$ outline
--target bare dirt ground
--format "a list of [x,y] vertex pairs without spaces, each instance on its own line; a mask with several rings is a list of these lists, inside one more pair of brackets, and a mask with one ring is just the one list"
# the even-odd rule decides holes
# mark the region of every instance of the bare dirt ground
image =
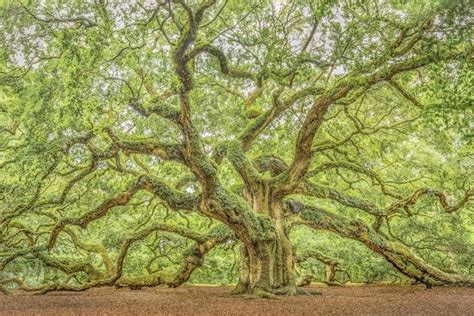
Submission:
[[69,292],[52,292],[45,295],[35,295],[19,292],[6,296],[0,295],[0,315],[168,315],[332,315],[474,315],[474,289],[446,287],[434,288],[430,290],[420,286],[377,286],[316,287],[323,295],[316,296],[283,297],[277,300],[253,299],[231,296],[229,287],[188,286],[175,289],[161,288],[135,290],[107,288],[92,289],[84,292],[75,293]]

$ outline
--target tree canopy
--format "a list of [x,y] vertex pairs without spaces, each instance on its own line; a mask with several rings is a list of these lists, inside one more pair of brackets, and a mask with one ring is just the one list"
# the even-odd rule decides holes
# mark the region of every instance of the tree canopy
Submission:
[[0,286],[5,292],[14,287],[32,291],[81,290],[99,286],[135,287],[165,285],[175,287],[187,282],[237,283],[235,292],[264,296],[306,293],[299,286],[316,278],[332,285],[350,281],[414,280],[430,286],[447,284],[473,286],[474,213],[472,205],[473,133],[472,3],[468,1],[345,1],[323,0],[281,1],[195,0],[133,1],[4,1],[0,5]]

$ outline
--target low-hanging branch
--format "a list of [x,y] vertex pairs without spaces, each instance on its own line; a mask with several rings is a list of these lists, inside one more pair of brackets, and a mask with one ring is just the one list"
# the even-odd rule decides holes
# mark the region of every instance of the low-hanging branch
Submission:
[[463,275],[448,273],[430,265],[404,245],[398,242],[389,240],[359,220],[351,220],[324,210],[306,205],[299,214],[300,223],[319,230],[328,230],[344,237],[356,240],[362,243],[368,248],[384,257],[399,271],[409,277],[429,285],[444,284],[465,285],[474,286],[474,277],[467,275]]

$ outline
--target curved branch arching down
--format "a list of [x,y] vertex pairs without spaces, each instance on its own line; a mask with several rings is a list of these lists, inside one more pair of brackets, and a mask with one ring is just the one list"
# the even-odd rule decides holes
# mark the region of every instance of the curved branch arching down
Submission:
[[[7,278],[0,281],[0,290],[8,295],[7,284],[16,283],[21,290],[43,293],[59,290],[68,291],[83,291],[94,287],[109,286],[137,288],[164,285],[171,287],[176,287],[187,281],[194,270],[203,264],[205,255],[215,247],[220,244],[234,238],[231,230],[226,225],[218,225],[212,228],[205,234],[200,234],[186,228],[164,223],[156,223],[131,235],[122,244],[118,252],[115,264],[110,261],[110,257],[102,245],[91,245],[83,243],[71,230],[65,229],[75,245],[89,252],[100,252],[106,269],[104,273],[97,271],[89,262],[84,261],[64,263],[45,254],[46,247],[40,246],[32,247],[12,255],[2,262],[0,272],[8,264],[18,257],[32,253],[49,266],[56,268],[69,275],[63,283],[50,283],[34,287],[28,286],[20,278]],[[196,243],[188,248],[184,254],[184,261],[182,265],[174,274],[164,273],[159,271],[155,273],[138,277],[128,277],[123,275],[123,266],[130,248],[133,244],[146,238],[155,231],[160,231],[172,233],[194,241]],[[81,271],[91,276],[91,281],[80,285],[69,285],[68,283],[75,273]]]
[[407,276],[430,286],[447,284],[463,286],[474,286],[474,277],[445,272],[427,263],[406,246],[398,242],[389,240],[359,220],[351,220],[318,208],[305,205],[303,209],[299,214],[299,223],[320,230],[327,230],[335,233],[341,236],[359,241],[373,251],[381,255],[395,267],[399,271]]
[[194,270],[202,265],[206,254],[216,246],[234,237],[233,235],[228,227],[224,225],[219,225],[210,230],[206,235],[195,239],[196,243],[185,250],[184,255],[185,259],[180,268],[174,274],[167,274],[159,272],[140,277],[123,277],[115,283],[115,287],[129,287],[134,288],[149,287],[161,285],[165,285],[171,287],[177,287],[189,280],[189,278]]

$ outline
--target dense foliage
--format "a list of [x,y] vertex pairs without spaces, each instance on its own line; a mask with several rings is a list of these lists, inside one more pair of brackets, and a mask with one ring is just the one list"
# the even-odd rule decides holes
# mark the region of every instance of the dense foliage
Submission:
[[80,290],[103,285],[134,287],[162,285],[178,286],[185,282],[226,284],[237,283],[236,291],[264,296],[303,293],[297,286],[316,280],[333,285],[347,282],[416,281],[432,286],[442,284],[473,285],[474,215],[472,204],[473,136],[472,1],[422,1],[311,1],[169,0],[159,1],[4,1],[0,4],[0,287],[5,290],[16,287],[31,291]]

